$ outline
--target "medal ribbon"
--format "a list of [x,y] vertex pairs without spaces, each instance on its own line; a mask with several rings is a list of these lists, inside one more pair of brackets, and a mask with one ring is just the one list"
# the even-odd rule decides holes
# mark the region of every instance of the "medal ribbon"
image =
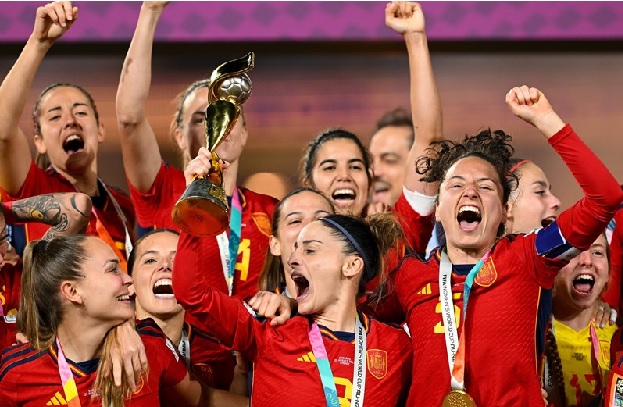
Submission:
[[66,402],[69,407],[81,407],[80,400],[78,396],[77,386],[73,377],[71,370],[62,350],[60,342],[57,336],[56,341],[58,349],[57,356],[59,373],[61,380]]
[[441,252],[440,273],[439,277],[440,295],[440,299],[442,306],[442,311],[447,353],[448,353],[448,362],[451,375],[451,389],[464,390],[465,356],[466,339],[465,331],[467,307],[472,286],[476,277],[490,255],[491,248],[485,254],[471,269],[466,278],[463,289],[463,308],[461,314],[461,331],[459,336],[454,311],[454,307],[452,299],[452,286],[451,282],[452,268],[452,264],[444,251]]
[[241,235],[241,229],[242,207],[240,195],[237,186],[233,194],[230,207],[230,234],[228,239],[226,231],[216,237],[219,248],[224,277],[226,281],[229,295],[232,295],[233,289],[235,268],[237,259],[238,251]]
[[187,336],[186,331],[183,327],[180,342],[178,346],[178,350],[185,362],[188,370],[191,371],[190,354],[190,344],[188,334]]
[[[327,407],[339,407],[340,405],[333,374],[330,365],[327,354],[319,328],[317,324],[313,322],[310,327],[309,338],[316,363],[319,370],[327,405]],[[355,358],[351,399],[351,407],[362,407],[364,398],[366,375],[366,336],[365,329],[358,316],[355,325]]]

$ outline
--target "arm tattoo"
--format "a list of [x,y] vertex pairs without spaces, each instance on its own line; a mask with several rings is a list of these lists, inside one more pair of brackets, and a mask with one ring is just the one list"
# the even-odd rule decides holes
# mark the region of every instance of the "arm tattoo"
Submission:
[[60,223],[63,212],[60,203],[50,194],[41,195],[17,201],[13,204],[12,209],[13,215],[16,220],[25,221],[34,221],[51,225],[55,225]]
[[83,212],[78,208],[75,200],[76,198],[76,194],[72,194],[71,198],[70,196],[70,201],[73,208],[82,216],[87,219],[91,218],[90,217],[90,215]]

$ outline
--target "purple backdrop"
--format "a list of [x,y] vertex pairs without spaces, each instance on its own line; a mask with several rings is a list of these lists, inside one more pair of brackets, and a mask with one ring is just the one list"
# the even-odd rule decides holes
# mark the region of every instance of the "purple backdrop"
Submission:
[[[269,40],[398,40],[397,36],[384,25],[383,14],[386,2],[172,2],[164,13],[157,32],[158,40],[187,41],[224,40],[228,41]],[[430,39],[442,40],[495,39],[623,39],[623,2],[577,2],[423,2]],[[79,20],[65,38],[76,41],[127,40],[131,38],[140,6],[139,2],[78,2]],[[23,42],[31,32],[36,7],[44,3],[24,2],[5,2],[0,17],[0,42]]]

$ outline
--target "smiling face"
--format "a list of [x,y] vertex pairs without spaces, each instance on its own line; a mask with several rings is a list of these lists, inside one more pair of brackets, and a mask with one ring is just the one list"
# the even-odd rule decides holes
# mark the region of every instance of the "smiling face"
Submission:
[[481,252],[492,246],[496,239],[499,226],[505,221],[505,211],[502,202],[503,191],[500,179],[494,167],[486,161],[473,155],[459,160],[449,168],[440,187],[438,206],[436,212],[437,220],[441,222],[445,231],[448,248],[456,249],[467,252]]
[[343,138],[334,138],[323,143],[317,150],[311,174],[311,180],[314,187],[326,195],[331,201],[335,207],[336,213],[343,214],[361,215],[367,202],[370,183],[368,174],[361,151],[353,141]]
[[401,195],[405,177],[406,163],[410,149],[411,129],[407,127],[388,126],[382,128],[373,135],[370,144],[370,152],[373,162],[373,171],[372,200],[375,202],[384,202],[392,207]]
[[177,250],[178,235],[170,232],[162,231],[145,237],[135,249],[137,251],[132,271],[136,296],[137,317],[144,318],[152,316],[161,319],[169,318],[183,311],[182,307],[176,301],[172,288],[172,272],[173,260]]
[[76,88],[68,86],[59,86],[48,91],[41,99],[39,105],[39,112],[40,134],[35,135],[34,142],[39,154],[47,154],[53,166],[59,170],[73,176],[80,176],[89,169],[96,157],[98,149],[98,144],[104,140],[104,128],[97,121],[94,109],[86,95]]
[[358,284],[358,279],[355,283],[346,281],[346,277],[343,273],[349,262],[355,256],[343,254],[344,244],[331,235],[330,229],[320,221],[314,221],[303,228],[296,241],[295,248],[291,255],[288,263],[291,270],[291,276],[295,284],[294,298],[298,301],[298,312],[303,315],[321,313],[337,303],[340,298],[343,284]]
[[134,317],[134,309],[131,303],[129,287],[132,283],[132,278],[119,268],[119,259],[111,248],[99,238],[89,237],[84,240],[84,251],[87,256],[81,267],[81,274],[85,277],[74,281],[77,293],[81,299],[85,314],[92,318],[110,322],[112,327]]
[[281,257],[282,264],[284,265],[284,275],[288,291],[292,296],[296,291],[295,286],[290,276],[291,269],[288,264],[290,256],[294,249],[294,245],[300,232],[305,226],[314,221],[335,212],[327,199],[317,193],[308,191],[304,191],[294,195],[290,196],[282,205],[278,222],[277,235],[270,238],[270,250],[273,255]]
[[551,191],[551,186],[542,169],[532,162],[526,162],[516,171],[519,181],[517,188],[511,194],[509,201],[508,221],[506,225],[506,229],[507,233],[528,233],[533,230],[546,226],[553,222],[556,218],[559,209],[560,203],[558,199]]
[[590,308],[595,302],[601,293],[609,279],[609,262],[607,256],[607,242],[605,236],[601,235],[591,246],[588,250],[583,252],[578,256],[571,260],[568,265],[562,268],[560,272],[556,278],[554,296],[555,302],[571,309],[580,310]]

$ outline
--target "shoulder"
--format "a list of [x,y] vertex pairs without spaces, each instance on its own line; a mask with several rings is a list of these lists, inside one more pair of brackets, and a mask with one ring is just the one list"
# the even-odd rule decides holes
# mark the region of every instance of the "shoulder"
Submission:
[[240,186],[238,188],[246,203],[253,210],[258,210],[261,208],[266,208],[270,215],[272,216],[272,212],[274,208],[279,201],[275,198],[271,196],[264,194],[254,192],[244,187]]
[[143,338],[156,338],[166,340],[166,336],[160,327],[154,320],[150,318],[139,320],[136,321],[136,329],[139,335]]
[[0,382],[2,382],[4,378],[14,374],[18,374],[29,371],[33,363],[34,363],[47,353],[47,350],[40,351],[33,348],[28,344],[18,344],[7,348],[2,352],[0,366]]

